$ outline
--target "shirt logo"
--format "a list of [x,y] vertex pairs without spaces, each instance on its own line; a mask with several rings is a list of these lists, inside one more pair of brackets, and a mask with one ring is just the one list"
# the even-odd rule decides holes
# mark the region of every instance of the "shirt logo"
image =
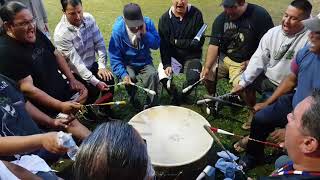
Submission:
[[35,60],[39,58],[40,56],[41,58],[41,56],[44,52],[44,48],[35,48],[32,55],[32,59]]
[[8,88],[8,84],[4,81],[1,81],[0,86],[0,91],[4,90],[7,86]]

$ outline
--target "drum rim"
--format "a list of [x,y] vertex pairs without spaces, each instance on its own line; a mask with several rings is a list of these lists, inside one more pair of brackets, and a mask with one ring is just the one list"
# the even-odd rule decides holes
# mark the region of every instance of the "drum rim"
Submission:
[[[212,138],[210,138],[210,142],[208,146],[203,153],[199,154],[200,155],[190,160],[178,163],[172,163],[168,164],[167,162],[166,164],[155,162],[157,163],[152,162],[152,158],[151,161],[152,165],[162,167],[173,167],[184,166],[195,162],[199,160],[205,156],[209,151],[212,147],[213,143],[214,142]],[[206,118],[205,119],[202,115],[195,111],[184,107],[170,105],[166,105],[166,106],[161,105],[159,106],[155,106],[151,108],[149,108],[138,113],[130,119],[128,123],[134,127],[134,126],[130,123],[133,118],[134,120],[134,117],[138,116],[144,112],[149,111],[153,109],[164,108],[168,108],[172,107],[177,108],[189,110],[198,115],[205,120],[206,125],[210,126],[211,128],[211,125]],[[137,130],[139,134],[141,133]],[[151,155],[148,152],[149,156]],[[205,132],[205,129],[204,130]]]

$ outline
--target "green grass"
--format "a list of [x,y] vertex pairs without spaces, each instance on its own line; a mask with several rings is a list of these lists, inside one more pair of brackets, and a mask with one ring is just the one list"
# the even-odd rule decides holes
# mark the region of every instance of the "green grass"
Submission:
[[[103,34],[105,41],[108,47],[109,39],[111,34],[112,26],[116,17],[122,15],[123,6],[129,2],[137,2],[142,8],[143,14],[152,18],[157,27],[159,17],[170,7],[172,1],[156,0],[136,0],[132,1],[124,0],[83,0],[83,4],[84,10],[91,13],[95,18],[99,27]],[[250,133],[247,131],[243,131],[240,127],[247,117],[247,110],[227,107],[223,107],[220,111],[219,115],[213,117],[206,115],[204,108],[199,107],[195,105],[184,105],[184,106],[202,114],[213,126],[219,127],[229,131],[244,135]],[[204,20],[209,26],[206,34],[210,34],[211,30],[211,25],[214,19],[223,9],[219,6],[222,0],[190,0],[189,2],[197,7],[203,12]],[[291,0],[249,0],[248,2],[257,4],[265,7],[272,17],[274,22],[276,25],[280,23],[283,12]],[[45,0],[45,3],[49,19],[49,25],[52,35],[56,25],[60,20],[62,13],[60,3],[58,0]],[[124,108],[115,108],[115,114],[124,120],[129,121],[136,113],[133,107],[129,105]],[[273,164],[269,164],[252,170],[249,174],[254,177],[257,175],[269,175],[273,168]],[[202,85],[197,89],[197,93],[192,93],[190,97],[194,101],[195,101],[207,93]],[[230,87],[227,81],[224,80],[219,82],[218,90],[221,94],[229,91]],[[122,100],[128,97],[123,87],[116,88],[116,100]],[[224,136],[220,136],[221,140],[227,147],[231,149],[232,143],[237,140]],[[320,12],[320,0],[311,0],[314,6],[313,14],[315,15]],[[168,104],[170,99],[164,90],[161,96],[161,104]],[[157,67],[160,59],[159,51],[153,51],[154,63]],[[175,79],[175,83],[181,88],[184,77],[180,76]],[[203,49],[205,57],[208,44],[207,40]],[[139,93],[140,100],[145,97],[143,93]]]

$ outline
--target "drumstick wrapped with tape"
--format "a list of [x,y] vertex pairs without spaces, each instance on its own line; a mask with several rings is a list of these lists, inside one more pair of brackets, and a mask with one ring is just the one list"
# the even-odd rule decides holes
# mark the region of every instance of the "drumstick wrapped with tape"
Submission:
[[187,93],[189,91],[203,80],[205,78],[200,78],[198,81],[193,84],[188,86],[182,90],[182,93]]
[[219,102],[230,105],[239,107],[244,108],[248,108],[250,110],[254,110],[253,107],[247,106],[248,105],[243,105],[235,103],[225,100],[223,100],[223,99],[219,97],[215,97],[207,95],[206,95],[204,100],[200,100],[196,103],[198,104],[202,104],[204,103],[211,102],[208,100]]
[[133,86],[134,86],[143,90],[148,93],[152,95],[156,95],[156,92],[150,89],[146,88],[144,88],[136,84],[131,82],[130,84]]
[[168,91],[170,89],[171,85],[172,78],[172,74],[168,77],[167,84],[166,84]]
[[125,105],[126,103],[126,101],[117,101],[113,102],[110,102],[98,104],[91,104],[85,105],[86,107],[93,106],[105,106],[120,105]]
[[[246,138],[243,136],[239,135],[226,131],[225,130],[213,127],[210,127],[205,125],[206,130],[208,131],[209,128],[211,132],[227,135],[229,135],[241,138]],[[266,145],[272,147],[284,149],[278,144],[277,144],[269,142],[262,141],[254,139],[253,139],[249,137],[249,140],[252,141]]]
[[[205,130],[206,130],[209,134],[217,143],[222,149],[229,157],[232,161],[234,163],[237,165],[237,169],[241,171],[245,178],[246,179],[247,177],[244,171],[243,170],[242,166],[239,165],[232,156],[233,155],[230,155],[229,151],[226,149],[219,139],[214,133],[215,132],[213,132],[211,127],[207,125],[204,125]],[[231,132],[230,134],[232,134]]]

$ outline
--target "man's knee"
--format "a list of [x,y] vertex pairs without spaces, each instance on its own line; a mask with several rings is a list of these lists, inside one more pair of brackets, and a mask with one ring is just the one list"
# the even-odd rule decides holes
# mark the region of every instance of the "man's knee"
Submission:
[[158,72],[154,70],[155,71],[149,71],[147,76],[149,77],[147,78],[153,81],[158,82],[159,81]]
[[255,114],[252,124],[256,126],[262,126],[262,127],[270,124],[270,121],[273,117],[269,115],[273,115],[275,114],[271,114],[265,111],[267,110],[263,109],[259,111]]

